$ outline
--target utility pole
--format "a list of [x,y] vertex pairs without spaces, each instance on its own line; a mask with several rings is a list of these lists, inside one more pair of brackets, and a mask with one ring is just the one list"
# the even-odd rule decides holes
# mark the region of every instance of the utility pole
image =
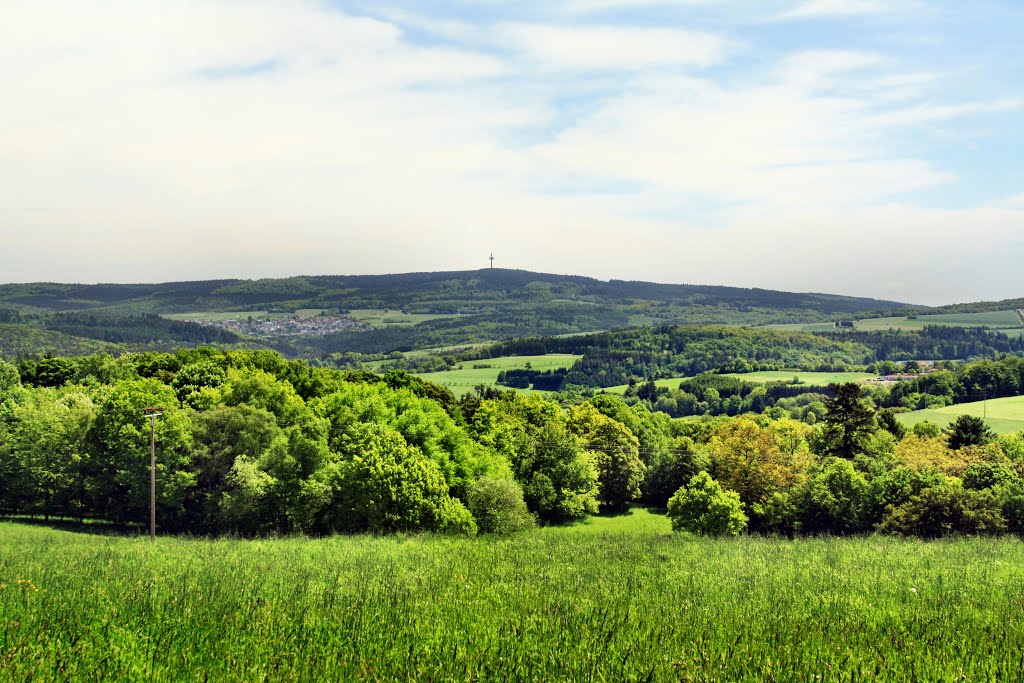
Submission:
[[157,408],[146,408],[144,414],[151,419],[150,477],[150,531],[151,541],[155,542],[156,536],[156,508],[155,504],[156,498],[155,450],[155,419],[163,413]]

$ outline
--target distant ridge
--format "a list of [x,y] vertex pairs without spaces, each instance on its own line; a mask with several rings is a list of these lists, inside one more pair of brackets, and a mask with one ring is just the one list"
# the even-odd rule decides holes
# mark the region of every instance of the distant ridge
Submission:
[[745,288],[721,285],[672,284],[630,280],[602,280],[586,276],[540,273],[516,269],[484,268],[479,270],[422,272],[370,275],[324,275],[258,279],[224,279],[154,283],[109,283],[87,284],[41,282],[0,284],[0,304],[56,310],[85,310],[93,308],[123,307],[133,304],[150,312],[175,312],[199,304],[219,306],[239,305],[300,299],[326,299],[336,303],[344,298],[337,290],[351,288],[387,297],[393,304],[404,298],[410,304],[417,293],[434,290],[445,283],[460,282],[484,292],[520,289],[536,283],[578,288],[576,292],[562,292],[579,297],[655,299],[686,304],[699,303],[707,299],[756,306],[810,307],[823,312],[864,312],[918,307],[902,302],[812,292],[796,293],[759,288]]

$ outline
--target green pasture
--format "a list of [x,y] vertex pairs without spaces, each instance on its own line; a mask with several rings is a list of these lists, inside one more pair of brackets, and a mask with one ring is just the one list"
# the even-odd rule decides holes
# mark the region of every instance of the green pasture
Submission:
[[901,329],[918,330],[928,325],[971,327],[985,326],[995,328],[1019,328],[1023,322],[1015,310],[1006,310],[993,312],[975,313],[960,313],[921,315],[915,318],[897,317],[892,317],[857,320],[855,324],[857,329],[866,330]]
[[766,328],[779,331],[812,332],[828,332],[836,330],[834,323],[829,322],[825,323],[787,323],[769,324],[762,326]]
[[161,314],[166,318],[176,320],[210,321],[221,322],[233,320],[238,321],[245,321],[251,316],[254,320],[263,318],[276,319],[289,318],[295,316],[315,316],[325,311],[325,309],[298,309],[294,313],[286,312],[270,312],[266,310],[252,311],[204,311],[168,314]]
[[1020,679],[1024,634],[1019,616],[1024,608],[1024,544],[1014,538],[978,538],[932,542],[880,537],[787,539],[752,536],[721,540],[677,535],[630,518],[595,519],[592,527],[545,528],[508,538],[454,538],[419,536],[244,539],[147,538],[92,535],[0,522],[0,678],[12,681],[525,681],[1007,681]]
[[961,404],[934,409],[922,410],[897,414],[897,418],[906,426],[912,426],[925,420],[945,427],[961,415],[970,415],[984,418],[989,427],[998,433],[1013,433],[1024,431],[1024,396],[1018,396]]
[[[446,371],[417,374],[422,378],[449,388],[458,396],[470,392],[479,384],[496,385],[498,375],[502,370],[523,369],[529,362],[534,370],[544,371],[571,367],[581,356],[566,354],[549,354],[537,356],[513,356],[472,361],[464,361],[456,365],[454,369]],[[476,365],[489,367],[472,367]]]
[[735,377],[752,382],[763,382],[780,381],[791,382],[794,378],[798,378],[801,384],[812,386],[825,386],[835,383],[859,383],[878,376],[874,374],[861,372],[807,372],[795,370],[784,370],[782,371],[765,371],[746,373],[729,373],[725,376]]
[[[766,371],[746,373],[728,373],[724,376],[736,377],[750,382],[791,381],[796,377],[800,379],[801,383],[812,386],[826,386],[832,383],[860,382],[878,376],[869,373],[855,372],[807,372],[794,370]],[[674,390],[678,388],[680,383],[685,377],[655,380],[656,385]],[[606,392],[620,395],[624,394],[629,385],[618,385],[602,389]]]
[[[675,378],[661,379],[655,380],[655,386],[667,388],[674,390],[678,388],[680,383],[686,377],[677,377]],[[627,389],[629,385],[617,385],[599,390],[612,394],[623,395]]]
[[[884,317],[855,320],[855,329],[869,331],[895,329],[908,330],[919,330],[929,325],[965,327],[978,327],[983,326],[998,329],[1008,334],[1021,335],[1024,331],[1021,318],[1014,309],[993,312],[936,314],[920,315],[914,318],[902,317]],[[818,323],[804,324],[772,324],[764,326],[775,330],[807,332],[842,331],[849,328],[835,328],[833,323]]]
[[392,326],[412,326],[429,320],[453,318],[460,317],[455,314],[415,314],[405,313],[395,309],[353,309],[344,316],[360,322],[366,323],[376,328],[380,328]]

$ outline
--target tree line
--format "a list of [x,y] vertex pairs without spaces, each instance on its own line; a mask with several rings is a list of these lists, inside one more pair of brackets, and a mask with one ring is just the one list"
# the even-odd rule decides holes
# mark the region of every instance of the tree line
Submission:
[[[0,363],[0,509],[9,514],[99,519],[130,527],[147,520],[149,426],[144,409],[157,407],[158,517],[164,531],[235,534],[430,531],[445,533],[510,532],[537,524],[556,524],[600,512],[615,513],[635,502],[668,509],[676,527],[702,533],[850,534],[874,531],[926,536],[960,533],[1020,533],[1024,528],[1024,440],[1021,435],[997,437],[969,419],[960,419],[947,434],[928,423],[905,431],[880,401],[856,385],[832,385],[824,396],[822,417],[813,425],[774,413],[680,419],[604,394],[566,403],[483,387],[458,400],[447,390],[401,372],[375,373],[315,368],[268,351],[197,350]],[[964,367],[964,378],[991,375]]]

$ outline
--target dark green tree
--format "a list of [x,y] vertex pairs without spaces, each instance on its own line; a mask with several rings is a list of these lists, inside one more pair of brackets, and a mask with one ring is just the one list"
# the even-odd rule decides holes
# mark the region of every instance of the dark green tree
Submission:
[[870,404],[862,395],[861,387],[853,382],[842,384],[830,384],[829,389],[834,395],[825,399],[826,414],[823,419],[825,426],[823,434],[823,454],[850,459],[864,452],[867,439],[876,429],[875,411]]
[[992,441],[995,437],[994,432],[987,426],[982,418],[969,415],[961,415],[950,425],[948,441],[950,448],[959,449],[968,446],[983,445]]

